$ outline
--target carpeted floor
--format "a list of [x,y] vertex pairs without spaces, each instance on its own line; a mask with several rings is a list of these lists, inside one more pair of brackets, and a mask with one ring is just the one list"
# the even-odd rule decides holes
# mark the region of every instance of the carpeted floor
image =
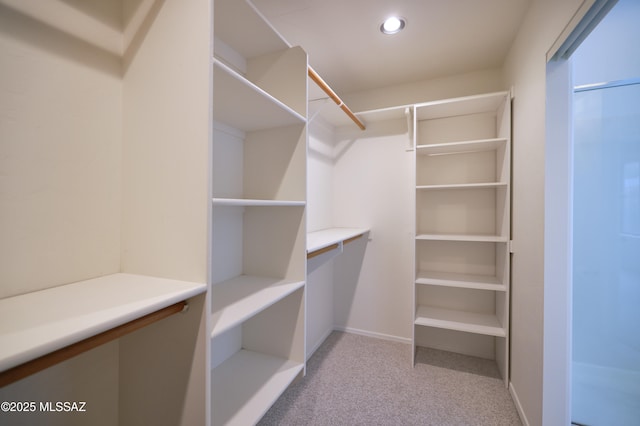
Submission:
[[333,332],[307,363],[307,376],[288,389],[261,420],[260,425],[361,425],[488,426],[521,425],[516,409],[493,361],[442,351],[419,348],[415,368],[411,368],[409,345],[347,333]]

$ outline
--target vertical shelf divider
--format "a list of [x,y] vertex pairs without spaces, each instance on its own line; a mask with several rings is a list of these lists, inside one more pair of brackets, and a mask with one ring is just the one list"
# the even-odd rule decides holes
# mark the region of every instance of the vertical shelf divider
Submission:
[[256,424],[292,381],[305,374],[306,223],[307,77],[308,62],[306,53],[300,47],[290,47],[248,2],[236,0],[214,0],[213,118],[212,235],[211,349],[211,425]]

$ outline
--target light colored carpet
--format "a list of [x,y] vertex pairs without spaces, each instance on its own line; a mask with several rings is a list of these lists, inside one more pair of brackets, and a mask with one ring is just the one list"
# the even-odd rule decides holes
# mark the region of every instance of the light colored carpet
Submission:
[[419,348],[415,367],[411,368],[409,345],[347,333],[333,332],[307,363],[307,375],[287,390],[261,420],[260,425],[361,425],[488,426],[521,425],[516,409],[493,361],[425,348]]

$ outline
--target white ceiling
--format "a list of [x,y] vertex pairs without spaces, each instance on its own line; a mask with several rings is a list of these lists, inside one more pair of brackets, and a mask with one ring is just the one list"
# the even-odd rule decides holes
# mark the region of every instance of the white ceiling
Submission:
[[[531,0],[251,0],[254,4],[290,44],[302,46],[309,55],[309,62],[338,94],[377,88],[501,66]],[[382,20],[390,14],[399,14],[407,19],[407,27],[396,35],[384,35],[378,30]]]

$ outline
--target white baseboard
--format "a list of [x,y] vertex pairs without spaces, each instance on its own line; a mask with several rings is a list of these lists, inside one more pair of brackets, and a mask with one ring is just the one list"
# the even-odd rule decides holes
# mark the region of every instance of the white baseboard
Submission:
[[411,344],[412,340],[409,338],[405,338],[397,336],[380,333],[363,330],[347,327],[335,327],[334,330],[339,331],[371,337],[380,339],[384,340],[393,341],[406,344]]
[[519,399],[516,391],[512,383],[510,381],[509,386],[509,391],[513,400],[515,406],[521,420],[523,424],[523,426],[530,426],[530,424],[525,414]]

